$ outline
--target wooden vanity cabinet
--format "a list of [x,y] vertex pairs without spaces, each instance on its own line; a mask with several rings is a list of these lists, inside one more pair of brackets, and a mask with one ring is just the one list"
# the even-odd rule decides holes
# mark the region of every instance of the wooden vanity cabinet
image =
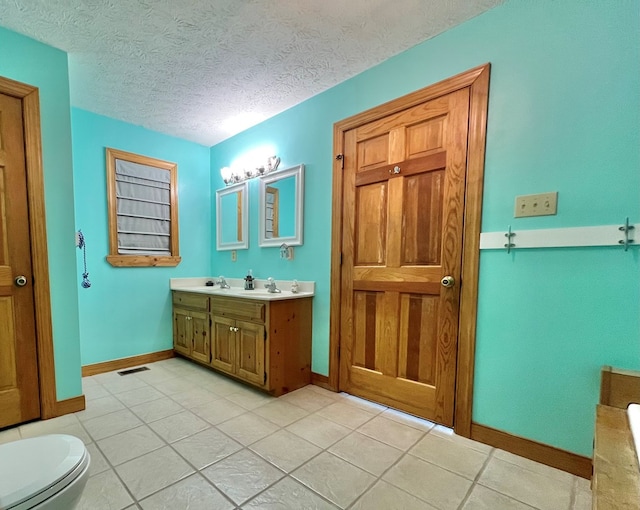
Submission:
[[310,383],[311,365],[312,299],[308,298],[268,301],[201,294],[207,301],[209,313],[208,318],[211,334],[210,350],[205,356],[195,350],[193,341],[189,352],[185,347],[187,334],[177,327],[185,310],[184,301],[176,301],[185,292],[174,291],[174,349],[177,353],[203,363],[219,371],[263,389],[276,396],[292,391]]
[[209,301],[207,297],[200,294],[182,293],[173,293],[173,328],[174,350],[178,353],[201,362],[210,363],[210,340]]

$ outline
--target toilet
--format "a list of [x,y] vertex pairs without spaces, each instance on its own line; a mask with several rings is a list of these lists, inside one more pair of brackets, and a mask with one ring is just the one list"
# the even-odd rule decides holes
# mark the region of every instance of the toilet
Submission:
[[0,510],[72,510],[79,501],[89,475],[90,456],[82,441],[74,436],[59,434],[54,434],[20,440],[0,445]]

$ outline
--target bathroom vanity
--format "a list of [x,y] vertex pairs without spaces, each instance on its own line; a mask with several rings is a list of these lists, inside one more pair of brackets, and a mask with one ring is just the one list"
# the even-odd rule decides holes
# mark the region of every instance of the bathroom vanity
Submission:
[[301,282],[301,292],[295,293],[283,289],[278,293],[269,293],[260,287],[252,291],[245,291],[239,287],[224,289],[199,285],[190,285],[172,280],[173,324],[174,349],[176,353],[232,377],[243,381],[277,396],[310,384],[311,362],[312,311],[313,291]]

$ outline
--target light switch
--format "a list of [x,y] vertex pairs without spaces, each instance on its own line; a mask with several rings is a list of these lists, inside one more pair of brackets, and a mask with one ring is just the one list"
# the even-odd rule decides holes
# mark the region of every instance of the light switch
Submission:
[[525,217],[551,215],[557,214],[557,191],[537,194],[516,196],[515,205],[514,218]]

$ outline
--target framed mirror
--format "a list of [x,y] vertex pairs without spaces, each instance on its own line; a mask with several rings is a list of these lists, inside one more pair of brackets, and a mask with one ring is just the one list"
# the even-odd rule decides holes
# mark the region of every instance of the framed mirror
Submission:
[[280,246],[284,243],[290,246],[303,245],[304,166],[300,165],[294,167],[274,172],[260,178],[259,201],[259,247]]
[[248,241],[249,234],[248,229],[249,213],[248,194],[248,182],[241,182],[216,191],[216,228],[217,250],[227,250],[248,249],[249,244]]

